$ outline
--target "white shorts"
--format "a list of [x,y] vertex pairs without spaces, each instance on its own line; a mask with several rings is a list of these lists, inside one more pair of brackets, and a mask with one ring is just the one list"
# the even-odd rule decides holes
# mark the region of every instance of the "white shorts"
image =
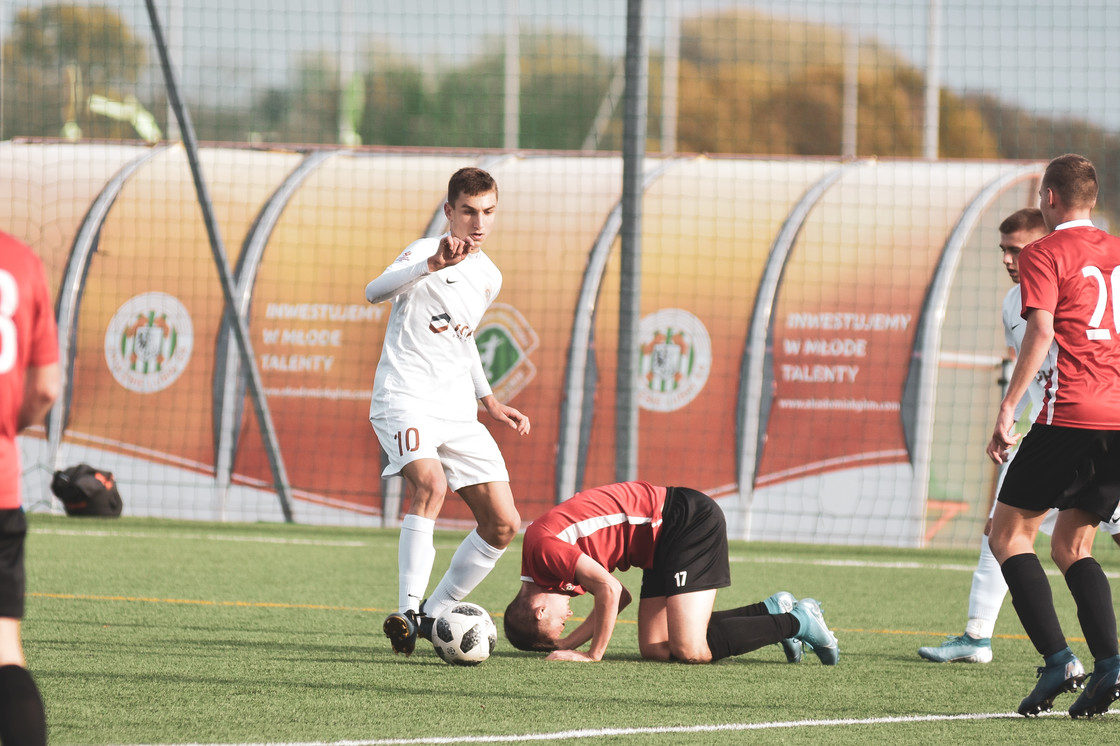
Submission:
[[[1059,511],[1055,509],[1051,509],[1047,514],[1038,530],[1052,537]],[[1102,521],[1099,525],[1099,530],[1104,533],[1114,536],[1120,534],[1120,521],[1116,520],[1118,516],[1114,515],[1114,520],[1110,522]]]
[[406,464],[419,459],[428,458],[438,460],[443,467],[448,486],[453,492],[465,486],[495,482],[509,482],[509,475],[502,455],[490,432],[478,421],[459,421],[445,420],[415,413],[391,412],[371,417],[371,423],[389,463],[382,473],[383,477],[398,476]]

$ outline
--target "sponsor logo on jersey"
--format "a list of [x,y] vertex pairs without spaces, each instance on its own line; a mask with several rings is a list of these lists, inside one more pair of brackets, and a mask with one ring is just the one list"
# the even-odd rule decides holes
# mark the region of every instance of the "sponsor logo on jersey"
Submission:
[[639,406],[649,411],[670,412],[685,406],[697,396],[707,382],[712,363],[710,337],[702,321],[687,311],[680,309],[662,309],[643,318],[638,331],[641,339],[638,397]]
[[105,338],[105,354],[108,367],[118,383],[127,389],[139,393],[153,393],[169,387],[187,367],[193,348],[193,327],[190,315],[186,308],[176,297],[160,292],[150,292],[135,296],[124,303],[116,312],[109,322]]
[[431,317],[429,328],[433,333],[438,334],[447,330],[450,325],[450,316],[446,313],[442,313]]
[[539,344],[539,338],[529,323],[515,307],[504,304],[494,304],[488,310],[474,336],[487,378],[498,400],[508,403],[535,378],[536,368],[529,357]]

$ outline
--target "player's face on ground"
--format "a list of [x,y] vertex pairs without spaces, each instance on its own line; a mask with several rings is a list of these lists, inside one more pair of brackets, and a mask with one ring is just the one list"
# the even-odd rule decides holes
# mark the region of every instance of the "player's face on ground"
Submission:
[[492,191],[476,195],[461,195],[456,198],[455,205],[445,203],[445,214],[449,222],[451,235],[460,239],[470,238],[479,247],[489,234],[496,216],[497,202],[497,193]]
[[561,594],[551,593],[543,593],[540,603],[543,608],[542,612],[539,616],[539,628],[542,635],[553,641],[560,639],[563,635],[566,622],[572,615],[569,597]]
[[1002,262],[1013,282],[1019,283],[1018,258],[1023,248],[1030,243],[1042,237],[1045,233],[1027,230],[1022,230],[1011,233],[1000,233],[1000,248],[1002,252]]

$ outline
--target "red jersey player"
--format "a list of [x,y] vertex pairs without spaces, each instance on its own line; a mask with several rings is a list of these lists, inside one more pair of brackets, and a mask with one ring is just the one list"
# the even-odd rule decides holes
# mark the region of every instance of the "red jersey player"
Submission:
[[15,438],[19,431],[41,421],[57,397],[59,386],[58,344],[56,326],[41,262],[30,249],[11,237],[0,232],[0,743],[46,744],[45,714],[39,692],[25,665],[20,636],[20,621],[24,612],[25,575],[24,566],[24,542],[27,526],[21,502],[19,450]]
[[[781,641],[791,663],[801,660],[802,642],[809,643],[822,662],[833,666],[839,657],[836,639],[826,625],[815,599],[798,600],[783,590],[760,602],[736,609],[713,612],[717,589],[730,585],[727,534],[723,513],[713,499],[693,489],[659,486],[639,481],[606,485],[581,492],[545,513],[526,530],[522,553],[522,588],[504,613],[505,636],[518,649],[550,651],[549,660],[600,661],[611,638],[619,612],[631,602],[631,595],[611,573],[639,566],[643,571],[638,614],[639,651],[644,659],[707,663]],[[594,595],[594,611],[565,638],[564,626],[571,613],[569,598],[586,592]],[[590,641],[587,653],[578,649]]]
[[1050,709],[1056,695],[1082,687],[1085,669],[1069,647],[1055,612],[1049,582],[1033,548],[1034,537],[1049,507],[1060,509],[1051,540],[1051,553],[1076,601],[1079,621],[1096,666],[1083,692],[1068,710],[1073,718],[1103,713],[1120,694],[1120,671],[1115,618],[1108,579],[1090,552],[1099,522],[1110,519],[1120,500],[1120,348],[1120,240],[1094,227],[1089,218],[1097,199],[1098,183],[1095,167],[1082,156],[1068,153],[1049,162],[1040,184],[1040,209],[1051,233],[1024,248],[1019,259],[1023,317],[1028,321],[1022,347],[986,452],[1001,463],[1019,436],[1013,434],[1015,406],[1044,362],[1049,372],[1042,409],[1009,466],[993,517],[990,545],[1009,587],[1015,609],[1034,646],[1044,658],[1036,686],[1020,704],[1019,713],[1031,716]]

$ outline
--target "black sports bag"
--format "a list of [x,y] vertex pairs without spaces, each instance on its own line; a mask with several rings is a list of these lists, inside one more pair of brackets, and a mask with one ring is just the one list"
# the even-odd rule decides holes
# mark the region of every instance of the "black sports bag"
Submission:
[[55,471],[50,486],[51,490],[63,503],[67,516],[88,516],[117,517],[122,513],[123,504],[112,473],[97,469],[87,464],[83,463],[64,470]]

